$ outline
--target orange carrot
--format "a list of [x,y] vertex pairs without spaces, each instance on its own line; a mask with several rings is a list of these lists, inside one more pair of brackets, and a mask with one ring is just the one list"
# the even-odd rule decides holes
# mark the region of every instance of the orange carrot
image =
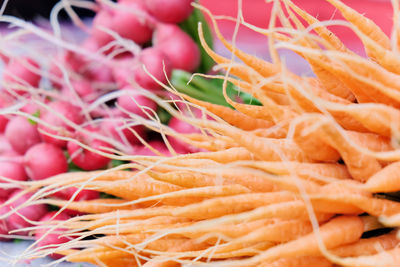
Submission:
[[[224,261],[222,262],[215,263],[215,266],[250,266],[253,264],[264,262],[271,262],[278,259],[287,257],[304,256],[316,256],[321,255],[318,244],[316,233],[311,233],[295,240],[272,247],[249,259]],[[319,236],[322,240],[326,248],[330,249],[334,248],[357,241],[361,236],[363,232],[363,224],[361,218],[354,216],[339,216],[322,225],[319,230]]]
[[381,29],[371,20],[365,17],[353,9],[338,0],[325,0],[330,3],[338,9],[346,19],[354,25],[361,31],[384,48],[389,50],[391,47],[389,38],[385,35]]
[[388,250],[392,249],[398,245],[400,241],[396,237],[396,235],[393,231],[392,233],[386,234],[380,236],[363,239],[361,239],[355,243],[339,247],[331,251],[334,254],[341,257],[353,257],[366,255],[370,255],[378,253],[382,250]]
[[262,267],[309,267],[313,266],[324,267],[331,267],[333,264],[328,260],[323,257],[317,256],[297,256],[299,257],[282,258],[275,261],[266,263],[262,263],[257,266]]

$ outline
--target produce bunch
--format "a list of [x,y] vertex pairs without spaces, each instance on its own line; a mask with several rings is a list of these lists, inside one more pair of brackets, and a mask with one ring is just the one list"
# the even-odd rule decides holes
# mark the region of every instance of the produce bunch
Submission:
[[[113,150],[126,155],[173,155],[199,150],[172,137],[168,138],[152,130],[139,122],[143,118],[155,118],[174,131],[189,133],[197,130],[188,123],[172,118],[152,99],[146,96],[149,92],[169,101],[173,96],[161,87],[170,79],[181,85],[187,83],[193,71],[207,73],[214,63],[200,46],[197,31],[197,21],[204,21],[203,14],[191,6],[191,1],[184,0],[172,1],[143,0],[113,2],[105,0],[94,3],[82,1],[60,2],[54,9],[51,16],[50,25],[39,27],[10,16],[0,16],[0,21],[19,27],[2,36],[0,54],[2,63],[0,93],[0,175],[3,179],[0,183],[0,202],[5,203],[2,215],[30,198],[32,193],[25,194],[15,202],[10,199],[22,192],[11,183],[15,181],[39,181],[58,174],[75,171],[104,169],[124,163],[106,156],[115,154]],[[49,210],[48,206],[41,204],[21,210],[18,214],[2,219],[0,231],[3,240],[14,237],[27,238],[29,232],[21,231],[5,236],[8,232],[31,226],[31,221],[41,220]],[[97,191],[70,188],[52,193],[53,198],[68,200],[76,193],[75,200],[99,199],[104,196]],[[74,30],[79,31],[83,37],[77,41],[70,38],[64,28],[59,25],[58,14],[63,9],[67,11],[75,25]],[[76,16],[72,7],[93,9],[96,14],[91,24],[84,23]],[[209,91],[208,85],[215,89],[211,82],[199,77],[195,88],[198,96],[207,95]],[[223,97],[221,91],[210,94],[218,101],[222,101]],[[72,211],[68,211],[59,218],[68,218],[77,214]],[[207,42],[212,45],[211,32],[207,30]],[[187,112],[184,106],[180,105],[180,111]]]
[[[104,171],[82,172],[61,174],[45,180],[12,183],[21,187],[23,193],[34,192],[28,200],[3,216],[12,216],[28,205],[48,204],[86,214],[69,219],[43,222],[24,230],[47,229],[48,236],[56,232],[64,238],[71,238],[60,244],[30,248],[20,257],[33,258],[55,254],[70,262],[88,262],[101,266],[390,266],[398,266],[400,261],[398,232],[400,211],[398,193],[400,189],[398,137],[400,116],[399,79],[399,6],[393,1],[394,17],[393,35],[389,38],[373,22],[338,0],[328,0],[346,19],[340,24],[353,30],[363,43],[367,57],[362,57],[349,50],[328,27],[339,22],[322,22],[288,0],[275,0],[273,4],[270,27],[266,30],[248,24],[240,13],[236,22],[268,37],[272,61],[268,62],[241,51],[220,34],[216,20],[210,15],[217,36],[231,53],[242,61],[235,62],[216,53],[205,43],[201,23],[198,32],[204,49],[227,74],[213,78],[225,80],[222,87],[226,101],[231,107],[206,102],[178,92],[171,86],[163,87],[186,101],[175,100],[172,104],[153,94],[147,95],[172,115],[198,129],[198,133],[177,134],[153,119],[141,118],[140,124],[174,137],[179,137],[187,143],[204,151],[168,157],[156,156],[106,155],[111,158],[131,162]],[[287,69],[277,51],[282,48],[291,49],[305,59],[313,69],[315,77],[298,76]],[[54,199],[51,194],[71,187],[107,193],[115,198],[80,201]],[[226,93],[228,81],[258,100],[262,105],[251,105],[234,100]],[[200,114],[194,117],[193,112],[178,112],[173,103],[183,103]],[[278,20],[284,27],[276,27]]]

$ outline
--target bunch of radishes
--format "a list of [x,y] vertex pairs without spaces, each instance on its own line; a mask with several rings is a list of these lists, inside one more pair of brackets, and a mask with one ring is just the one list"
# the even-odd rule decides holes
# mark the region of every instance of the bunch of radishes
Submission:
[[[83,170],[95,170],[107,167],[110,163],[110,158],[106,155],[112,153],[113,147],[128,153],[144,155],[154,154],[151,150],[141,144],[143,140],[162,153],[169,154],[165,144],[140,123],[135,124],[135,116],[146,118],[158,113],[158,104],[141,93],[145,89],[159,95],[167,95],[160,84],[168,81],[174,68],[190,72],[194,72],[202,61],[200,50],[195,41],[177,25],[192,14],[191,0],[121,0],[116,3],[99,0],[96,15],[91,26],[90,34],[79,45],[82,51],[60,50],[45,67],[30,57],[0,53],[4,65],[0,95],[0,108],[5,109],[10,108],[14,111],[0,117],[0,204],[7,202],[0,210],[0,238],[10,231],[32,226],[31,221],[49,220],[52,216],[45,205],[37,204],[17,209],[20,205],[28,201],[32,194],[23,193],[15,186],[20,181],[45,179],[51,176],[69,171],[72,164]],[[184,133],[195,132],[197,129],[173,117],[168,125],[176,131]],[[187,153],[195,149],[175,138],[170,138],[171,143],[178,153]],[[85,190],[79,193],[75,199],[84,200],[99,198],[99,194],[95,191]],[[51,196],[62,199],[70,199],[77,189],[71,188],[56,192]],[[50,234],[51,242],[48,237],[41,245],[66,241]],[[39,90],[45,82],[49,80],[52,90]],[[74,215],[67,212],[56,218],[63,220]],[[36,236],[41,237],[44,231],[37,231]],[[29,232],[18,232],[20,236]],[[6,218],[3,214],[12,214]]]

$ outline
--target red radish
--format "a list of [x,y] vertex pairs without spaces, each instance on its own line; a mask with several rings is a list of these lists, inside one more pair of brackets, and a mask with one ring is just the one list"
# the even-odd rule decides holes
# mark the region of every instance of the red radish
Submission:
[[[11,240],[5,236],[8,235],[9,229],[9,227],[6,219],[0,219],[0,241],[6,241]],[[0,199],[0,215],[3,215],[9,212],[10,210],[10,208],[6,205],[7,206],[2,206],[4,203],[4,201]],[[2,234],[3,236],[1,236]]]
[[[44,238],[39,241],[36,244],[38,248],[42,247],[47,248],[54,247],[51,245],[56,245],[65,243],[72,240],[74,238],[70,237],[60,236],[67,230],[62,228],[58,228],[52,229],[52,224],[47,228],[40,228],[35,231],[35,239],[38,240],[43,237]],[[44,222],[52,220],[63,221],[67,220],[71,217],[64,213],[61,213],[56,216],[53,216],[57,213],[55,211],[47,213],[45,216],[43,216],[40,222]],[[52,259],[59,259],[64,256],[54,253],[49,255]]]
[[[70,135],[73,129],[61,118],[54,112],[56,112],[64,116],[68,120],[77,124],[81,124],[84,120],[84,118],[79,107],[75,106],[68,102],[62,101],[54,101],[49,104],[50,110],[46,111],[41,117],[43,121],[53,126],[60,127],[60,130],[58,131],[51,129],[42,124],[39,125],[39,129],[45,132],[53,134],[57,134],[63,136]],[[63,140],[57,139],[40,132],[42,140],[48,143],[54,144],[60,147],[66,147],[67,142]]]
[[[93,190],[83,189],[77,195],[74,199],[76,201],[80,201],[91,200],[100,198],[100,193],[97,191]],[[53,194],[53,196],[64,200],[70,200],[75,193],[78,189],[79,188],[73,187],[69,187],[69,188],[61,190]]]
[[[41,218],[47,213],[47,207],[43,204],[29,205],[20,209],[17,208],[21,205],[29,201],[29,198],[32,197],[33,193],[26,193],[21,196],[17,198],[14,202],[10,203],[8,206],[11,210],[18,209],[13,213],[6,219],[10,230],[15,230],[32,226],[32,224],[25,219],[33,221],[37,221]],[[10,199],[21,193],[20,189],[11,194]],[[20,231],[16,234],[22,235],[26,235],[29,233],[25,231]]]
[[[3,108],[4,108],[12,104],[14,100],[9,94],[4,92],[0,92],[0,109]],[[1,115],[0,116],[0,132],[4,132],[6,126],[8,122],[9,121],[7,116]]]
[[113,70],[113,76],[115,80],[120,88],[130,85],[134,80],[132,74],[137,64],[136,60],[131,56],[126,56],[117,60],[116,61],[116,66]]
[[7,124],[8,124],[8,121],[7,117],[6,117],[2,115],[0,115],[0,132],[4,132],[5,129]]
[[[159,81],[166,84],[168,78],[171,76],[172,68],[171,62],[169,58],[160,50],[156,48],[151,47],[145,49],[141,52],[139,56],[139,60],[140,66],[134,70],[134,75],[135,81],[142,87],[147,89],[154,90],[160,89],[161,87],[153,78],[146,73],[142,66],[143,64],[147,71],[151,74]],[[163,72],[165,68],[165,73]]]
[[70,90],[73,89],[80,98],[85,102],[90,103],[97,99],[99,97],[99,93],[93,88],[92,84],[89,80],[83,79],[79,79],[81,80],[75,80],[71,81],[72,88],[66,86],[62,88],[61,92],[63,96],[67,99],[72,99],[76,96],[73,91]]
[[0,156],[19,156],[20,154],[14,150],[8,140],[4,135],[0,135]]
[[193,9],[191,5],[192,0],[145,0],[146,6],[150,14],[160,21],[167,23],[179,23],[183,21],[188,17],[189,17]]
[[[0,159],[0,176],[4,177],[18,181],[26,181],[28,178],[23,165],[17,158],[13,159],[9,159],[5,160]],[[0,181],[0,199],[5,199],[9,197],[9,195],[16,189],[8,188],[9,189],[4,188],[1,185],[8,182],[2,181]]]
[[12,118],[8,124],[5,130],[5,135],[8,140],[15,151],[19,153],[23,154],[31,147],[36,144],[42,142],[36,125],[34,125],[30,122],[29,122],[27,118],[19,116],[15,116],[17,117]]
[[[106,135],[114,138],[121,142],[126,143],[126,141],[133,145],[138,144],[140,144],[140,141],[130,129],[129,131],[129,127],[126,127],[125,127],[124,123],[125,119],[119,118],[107,118],[102,122],[101,127],[104,134]],[[130,128],[136,132],[139,136],[144,137],[145,133],[145,128],[141,125],[131,126]]]
[[[35,69],[39,70],[40,68],[39,64],[32,59],[27,57],[19,57],[17,58],[13,58],[9,61],[4,70],[3,80],[7,83],[15,83],[22,84],[26,83],[34,87],[38,87],[41,77],[39,74],[34,73],[31,69]],[[23,92],[18,92],[21,93]]]
[[[144,107],[148,108],[156,112],[157,106],[156,102],[136,92],[135,91],[132,87],[126,87],[122,89],[122,91],[127,93],[127,94],[119,96],[117,100],[117,104],[122,108],[130,112],[140,116],[146,117],[145,112],[141,109]],[[145,110],[148,112],[152,115],[151,111]]]
[[[174,117],[173,116],[170,120],[168,125],[177,132],[180,133],[188,134],[193,133],[199,133],[200,131],[199,129],[188,123],[178,119]],[[178,138],[177,137],[169,136],[168,138],[171,143],[172,147],[178,151],[184,152],[197,152],[200,151],[196,148],[184,142]]]
[[68,169],[68,163],[62,149],[52,144],[46,143],[40,143],[30,148],[26,153],[24,157],[24,162],[25,170],[29,177],[34,180],[39,180],[58,174],[66,172]]
[[146,18],[147,14],[144,5],[139,1],[128,2],[124,1],[119,3],[120,9],[115,9],[115,13],[112,19],[112,24],[111,29],[118,33],[121,37],[132,40],[138,44],[143,44],[151,40],[152,34],[152,30],[146,23]]
[[163,52],[170,60],[173,68],[185,70],[191,72],[195,70],[200,63],[200,51],[196,43],[192,40],[190,36],[180,29],[177,25],[171,24],[158,24],[156,30],[154,40],[155,46]]
[[[99,169],[104,167],[110,162],[110,158],[105,157],[95,152],[90,151],[83,148],[78,144],[74,142],[70,141],[67,146],[68,152],[71,158],[72,162],[80,168],[87,171]],[[105,151],[104,148],[112,148],[111,145],[103,141],[94,138],[86,134],[80,133],[75,133],[75,139],[89,146],[94,149],[101,151]],[[91,128],[87,128],[90,131],[97,132],[101,131],[99,129]]]
[[106,45],[113,40],[112,36],[101,29],[102,28],[110,29],[112,27],[113,19],[113,15],[111,11],[106,9],[101,9],[96,15],[93,20],[92,30],[91,35],[93,38],[97,43],[99,47],[102,47]]
[[[158,140],[154,140],[147,143],[150,145],[150,146],[166,156],[170,156],[171,154],[164,142]],[[140,155],[151,156],[158,155],[155,153],[149,148],[145,146],[143,146],[141,147],[135,151],[135,155]]]

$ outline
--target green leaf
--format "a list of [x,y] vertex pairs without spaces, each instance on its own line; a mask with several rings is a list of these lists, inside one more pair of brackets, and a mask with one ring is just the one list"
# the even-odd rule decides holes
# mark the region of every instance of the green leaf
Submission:
[[[33,117],[40,118],[40,111],[39,109],[34,113],[32,115]],[[28,118],[28,122],[32,124],[33,125],[37,125],[37,122],[35,120]]]
[[201,22],[202,24],[204,36],[205,40],[209,47],[213,48],[213,36],[210,28],[202,12],[198,9],[194,9],[191,15],[184,21],[179,25],[182,30],[189,34],[196,43],[200,49],[201,57],[201,61],[200,65],[196,71],[202,73],[207,73],[212,67],[215,63],[202,47],[201,44],[198,32],[198,23]]
[[121,165],[124,164],[128,163],[127,161],[112,159],[111,162],[111,167],[113,168]]

